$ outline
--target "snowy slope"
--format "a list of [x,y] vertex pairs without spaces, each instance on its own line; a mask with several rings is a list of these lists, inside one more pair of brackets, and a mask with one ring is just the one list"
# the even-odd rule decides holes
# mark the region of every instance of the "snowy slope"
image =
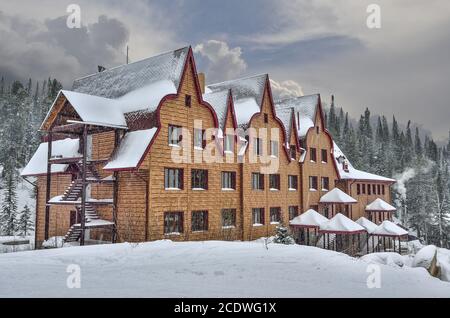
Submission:
[[[450,284],[430,277],[424,268],[401,268],[390,265],[381,265],[381,289],[369,289],[366,284],[368,262],[352,258],[343,254],[306,246],[269,244],[267,250],[262,242],[184,242],[158,241],[149,243],[105,245],[22,252],[0,255],[0,297],[132,297],[329,297],[448,297],[450,293]],[[70,289],[66,287],[67,274],[66,269],[69,264],[78,264],[81,269],[81,289]]]

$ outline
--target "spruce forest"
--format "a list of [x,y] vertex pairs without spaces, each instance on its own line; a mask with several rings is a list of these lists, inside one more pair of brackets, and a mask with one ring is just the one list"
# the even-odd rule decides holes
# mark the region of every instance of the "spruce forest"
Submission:
[[[393,201],[397,208],[396,217],[401,223],[409,228],[425,243],[450,248],[450,139],[447,145],[439,146],[428,135],[423,138],[419,128],[412,129],[411,121],[407,123],[404,130],[394,117],[389,119],[382,115],[372,119],[368,107],[356,122],[343,109],[332,104],[327,108],[325,116],[328,129],[335,141],[346,155],[355,168],[397,179],[397,183],[392,188]],[[55,79],[36,81],[29,79],[27,83],[16,81],[9,83],[2,77],[0,84],[0,183],[0,235],[28,235],[33,232],[34,212],[27,205],[19,210],[17,186],[22,181],[19,170],[24,167],[39,145],[41,138],[38,129],[54,99],[62,87],[61,83]]]

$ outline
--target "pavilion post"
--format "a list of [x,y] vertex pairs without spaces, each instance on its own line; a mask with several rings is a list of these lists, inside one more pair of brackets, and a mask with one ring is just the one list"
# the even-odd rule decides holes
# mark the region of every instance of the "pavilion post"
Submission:
[[307,242],[307,246],[311,245],[310,244],[309,232],[309,228],[308,227],[306,231],[307,233],[307,240],[306,238]]
[[366,243],[367,254],[369,254],[369,234],[367,234]]

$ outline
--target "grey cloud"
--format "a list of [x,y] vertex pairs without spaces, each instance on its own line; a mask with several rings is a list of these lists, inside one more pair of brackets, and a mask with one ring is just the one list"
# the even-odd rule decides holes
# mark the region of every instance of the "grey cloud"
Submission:
[[0,36],[3,42],[8,44],[0,46],[0,74],[10,79],[25,79],[29,77],[40,79],[44,76],[51,76],[60,79],[66,87],[70,87],[74,77],[86,75],[95,72],[98,64],[108,67],[125,62],[124,53],[124,47],[129,37],[129,31],[121,21],[103,15],[99,17],[97,22],[82,27],[78,29],[67,29],[65,16],[52,19],[47,19],[44,23],[15,16],[9,16],[0,12]]

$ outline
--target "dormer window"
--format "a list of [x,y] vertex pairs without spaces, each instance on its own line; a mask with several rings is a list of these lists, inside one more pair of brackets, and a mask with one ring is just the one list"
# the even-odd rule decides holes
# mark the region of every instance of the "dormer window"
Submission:
[[266,113],[264,113],[264,123],[267,124],[268,122],[268,114]]
[[320,132],[320,127],[318,126],[316,126],[316,133],[319,134]]
[[297,159],[296,158],[296,149],[295,145],[290,145],[289,151],[290,155],[290,158],[293,160]]

